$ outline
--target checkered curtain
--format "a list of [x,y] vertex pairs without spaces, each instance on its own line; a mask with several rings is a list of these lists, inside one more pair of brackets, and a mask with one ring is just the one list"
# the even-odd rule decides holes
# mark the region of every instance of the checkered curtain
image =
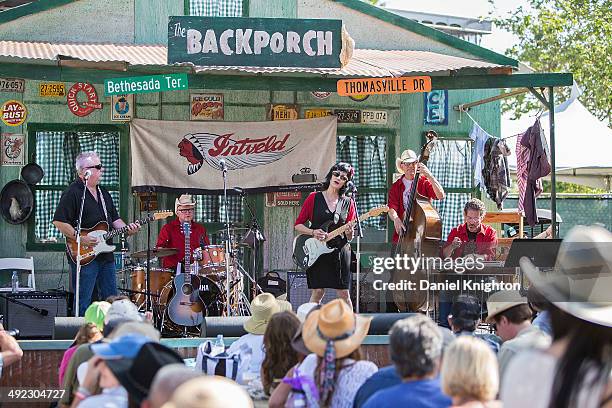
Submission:
[[[428,162],[428,166],[432,173],[445,189],[454,188],[473,188],[471,164],[471,156],[472,146],[471,141],[462,140],[442,139],[433,148]],[[437,208],[443,223],[443,239],[446,239],[451,229],[463,222],[463,207],[466,201],[471,198],[471,193],[447,193],[445,199],[440,201],[434,200],[433,204]]]
[[[370,189],[382,189],[382,191],[360,192],[357,201],[359,213],[363,214],[372,208],[386,203],[386,190],[387,186],[386,173],[386,159],[387,139],[383,136],[339,136],[337,142],[337,160],[347,162],[353,165],[355,169],[354,181],[359,190]],[[381,230],[386,230],[386,220],[383,216],[369,218],[363,223],[364,227],[369,227]]]
[[229,17],[242,17],[242,6],[243,0],[190,0],[190,9],[189,11],[191,16]]
[[[225,216],[225,207],[223,201],[223,195],[198,195],[196,198],[198,204],[196,208],[195,218],[198,222],[207,223],[215,222],[220,223],[224,223],[226,219]],[[230,223],[239,223],[243,221],[243,205],[241,197],[233,195],[228,195],[228,210]]]
[[[36,162],[43,168],[44,176],[36,188],[35,195],[36,202],[35,211],[35,241],[40,242],[56,242],[63,239],[62,234],[52,225],[52,218],[64,188],[68,186],[76,177],[76,171],[74,165],[76,157],[81,151],[97,151],[105,168],[102,183],[106,185],[119,186],[119,133],[85,132],[36,132]],[[109,191],[117,207],[119,203],[119,191]],[[56,190],[59,186],[63,190]]]

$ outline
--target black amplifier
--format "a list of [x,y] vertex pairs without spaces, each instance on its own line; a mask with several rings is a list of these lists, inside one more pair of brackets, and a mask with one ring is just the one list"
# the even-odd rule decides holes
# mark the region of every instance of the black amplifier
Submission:
[[55,317],[67,316],[67,292],[55,291],[53,292],[42,292],[0,293],[0,312],[3,316],[3,324],[5,329],[18,329],[20,333],[18,338],[51,338],[53,333]]

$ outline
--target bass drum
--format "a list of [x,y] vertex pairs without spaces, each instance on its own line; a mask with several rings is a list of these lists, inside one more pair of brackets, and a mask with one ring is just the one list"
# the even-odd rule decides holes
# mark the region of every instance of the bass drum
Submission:
[[[199,292],[200,298],[205,305],[205,309],[203,312],[205,316],[220,316],[223,309],[223,292],[217,284],[216,282],[204,276],[199,276],[200,282]],[[167,306],[174,295],[173,281],[169,281],[161,291],[159,299],[160,306]]]
[[[130,274],[131,286],[131,290],[135,292],[143,292],[141,293],[132,293],[130,297],[135,304],[140,307],[144,305],[146,301],[146,268],[142,267],[129,268]],[[172,283],[174,273],[171,269],[154,268],[150,268],[150,290],[152,297],[152,302],[156,303],[158,296],[160,296],[162,290],[168,283]]]

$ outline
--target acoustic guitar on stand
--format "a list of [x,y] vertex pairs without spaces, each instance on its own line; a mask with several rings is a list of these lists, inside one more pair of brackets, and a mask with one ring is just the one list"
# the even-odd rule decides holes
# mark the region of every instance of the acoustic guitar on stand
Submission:
[[[324,241],[318,240],[309,235],[301,234],[296,237],[293,244],[293,256],[297,265],[305,269],[310,268],[321,255],[332,252],[336,249],[343,247],[348,241],[341,235],[352,226],[348,223],[335,229],[327,234],[327,237]],[[360,222],[372,217],[378,216],[389,211],[389,208],[385,205],[371,209],[359,217]],[[321,226],[322,230],[326,231],[334,226],[333,221],[328,221]]]
[[[101,221],[91,228],[81,228],[80,237],[86,236],[98,238],[98,242],[93,246],[87,246],[82,244],[80,249],[81,257],[80,265],[85,266],[95,259],[98,254],[112,252],[115,250],[116,246],[107,244],[106,240],[110,239],[116,236],[128,232],[128,226],[118,229],[109,231],[109,226],[107,222]],[[151,216],[134,221],[141,226],[153,221],[164,219],[175,214],[171,211],[154,212]],[[76,263],[77,257],[77,242],[76,238],[66,238],[66,251],[71,260]]]

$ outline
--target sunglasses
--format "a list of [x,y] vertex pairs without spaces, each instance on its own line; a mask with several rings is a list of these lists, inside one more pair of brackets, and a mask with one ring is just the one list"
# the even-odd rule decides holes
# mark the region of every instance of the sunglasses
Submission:
[[193,211],[195,210],[192,208],[188,209],[179,209],[178,211],[182,213],[194,212]]
[[338,171],[333,171],[332,174],[334,176],[341,179],[342,181],[346,182],[348,181],[348,177],[342,174]]
[[86,167],[86,169],[94,169],[94,168],[98,170],[101,170],[103,166],[101,165],[103,164],[96,164],[98,165],[90,166]]

